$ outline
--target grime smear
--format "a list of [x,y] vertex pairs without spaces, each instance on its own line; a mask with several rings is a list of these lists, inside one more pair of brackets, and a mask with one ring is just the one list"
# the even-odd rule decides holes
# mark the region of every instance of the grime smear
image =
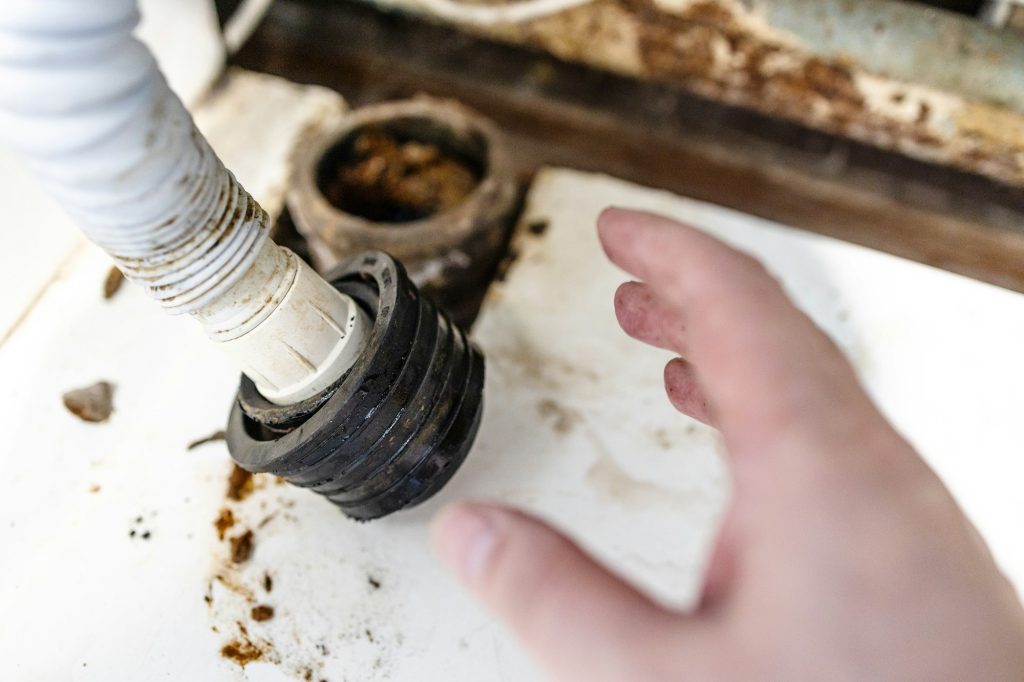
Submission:
[[107,421],[113,412],[113,398],[114,386],[110,382],[100,381],[90,386],[69,391],[63,395],[63,403],[67,410],[84,421],[92,423],[99,423]]
[[566,435],[570,433],[579,419],[578,413],[573,410],[563,406],[556,401],[551,399],[543,399],[537,403],[537,409],[540,416],[543,420],[550,424],[554,432],[559,435]]
[[609,501],[630,509],[683,509],[688,506],[686,498],[682,494],[654,484],[636,479],[623,469],[609,454],[602,452],[588,470],[586,480],[590,486]]
[[349,154],[323,188],[325,197],[335,207],[371,220],[383,222],[402,222],[419,220],[454,207],[466,199],[479,182],[479,173],[465,160],[444,152],[438,145],[409,140],[402,140],[383,128],[373,127],[359,133],[352,144]]

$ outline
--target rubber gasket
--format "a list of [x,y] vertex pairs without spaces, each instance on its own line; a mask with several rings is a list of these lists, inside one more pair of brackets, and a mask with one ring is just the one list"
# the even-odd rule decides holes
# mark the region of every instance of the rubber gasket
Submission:
[[262,398],[244,375],[227,425],[227,443],[233,459],[245,470],[271,473],[325,495],[351,517],[367,521],[422,502],[442,488],[465,459],[476,436],[483,408],[484,356],[448,318],[416,290],[400,264],[383,252],[367,252],[338,266],[326,276],[330,283],[365,308],[373,323],[364,353],[337,383],[303,404],[283,407],[274,405]]

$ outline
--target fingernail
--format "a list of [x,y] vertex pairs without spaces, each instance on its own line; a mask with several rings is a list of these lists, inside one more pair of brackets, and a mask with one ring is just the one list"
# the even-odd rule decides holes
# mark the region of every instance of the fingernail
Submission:
[[496,544],[497,535],[494,520],[497,511],[474,505],[463,504],[448,509],[441,513],[434,526],[434,543],[443,562],[465,583],[471,586],[477,584],[483,575]]

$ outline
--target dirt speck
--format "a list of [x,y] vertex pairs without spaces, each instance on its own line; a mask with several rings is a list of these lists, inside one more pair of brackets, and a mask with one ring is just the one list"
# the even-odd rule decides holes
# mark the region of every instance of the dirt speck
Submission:
[[920,125],[928,122],[931,114],[931,107],[927,102],[921,101],[919,104],[919,108],[918,115],[915,122]]
[[271,592],[273,588],[273,581],[272,577],[269,573],[265,573],[264,575],[262,584],[264,589],[267,593]]
[[372,575],[368,575],[367,578],[368,583],[373,590],[379,590],[382,585],[380,581]]
[[237,536],[230,538],[231,559],[233,563],[238,564],[244,563],[250,559],[252,555],[254,546],[254,538],[251,530],[247,530]]
[[113,412],[113,396],[114,386],[110,382],[100,381],[90,386],[69,391],[63,395],[63,403],[70,412],[86,422],[98,423],[106,421]]
[[192,450],[209,443],[225,440],[226,436],[225,432],[223,430],[219,430],[209,435],[191,442],[187,446],[187,450],[191,451]]
[[274,608],[268,605],[261,604],[253,607],[250,613],[252,619],[257,622],[263,622],[272,619],[274,616]]
[[228,485],[226,495],[230,500],[240,501],[244,500],[254,489],[253,474],[234,464],[228,480]]
[[225,507],[221,509],[217,518],[214,522],[214,526],[217,530],[219,539],[223,540],[227,531],[235,525],[235,518],[231,509]]
[[536,236],[541,236],[546,232],[549,226],[549,221],[545,219],[538,219],[530,222],[527,226],[529,233]]
[[479,172],[465,160],[447,153],[437,145],[399,138],[385,129],[374,127],[360,132],[352,143],[348,155],[321,188],[330,203],[338,208],[371,220],[386,222],[400,222],[418,220],[453,207],[460,203],[473,191],[479,180]]
[[101,488],[102,487],[98,484],[91,484],[88,490],[89,493],[94,494],[100,492]]
[[108,272],[103,285],[103,296],[105,300],[109,300],[114,297],[121,287],[125,279],[121,270],[113,265]]

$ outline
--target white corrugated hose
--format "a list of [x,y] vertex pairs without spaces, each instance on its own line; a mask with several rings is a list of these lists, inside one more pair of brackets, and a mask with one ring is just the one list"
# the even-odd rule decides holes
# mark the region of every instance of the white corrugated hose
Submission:
[[0,140],[20,157],[95,243],[108,252],[128,279],[171,312],[195,316],[272,403],[287,404],[314,396],[335,381],[354,361],[363,347],[369,322],[355,303],[329,285],[292,253],[267,238],[268,216],[218,159],[164,79],[148,49],[131,34],[139,18],[135,0],[5,0],[0,6]]

